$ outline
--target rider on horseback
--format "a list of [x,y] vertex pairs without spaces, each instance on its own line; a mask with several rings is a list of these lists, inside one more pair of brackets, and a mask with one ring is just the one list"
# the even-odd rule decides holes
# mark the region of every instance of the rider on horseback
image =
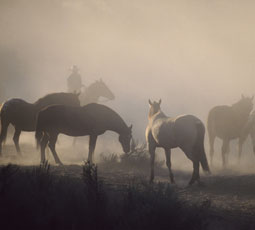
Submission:
[[67,79],[67,82],[68,92],[72,93],[77,92],[81,92],[81,88],[85,86],[82,83],[81,75],[80,74],[78,70],[78,67],[75,65],[73,65],[71,69],[72,73],[71,74]]

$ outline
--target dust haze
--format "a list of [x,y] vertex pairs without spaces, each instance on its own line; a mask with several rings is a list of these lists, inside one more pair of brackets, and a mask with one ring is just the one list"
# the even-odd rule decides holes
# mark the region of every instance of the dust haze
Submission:
[[[106,104],[117,111],[128,124],[133,124],[133,134],[135,138],[144,141],[144,131],[147,125],[148,99],[155,100],[162,99],[162,109],[167,115],[172,116],[187,113],[196,115],[205,122],[209,109],[216,105],[223,104],[231,104],[239,100],[242,94],[249,96],[253,95],[255,83],[254,77],[255,45],[254,13],[255,5],[253,1],[202,0],[194,1],[140,0],[142,1],[112,0],[107,1],[101,0],[50,0],[41,1],[18,0],[0,0],[0,80],[0,96],[1,102],[9,98],[19,97],[32,102],[48,93],[67,91],[66,80],[70,72],[70,68],[74,63],[79,67],[83,82],[86,86],[98,79],[102,78],[114,93],[117,99]],[[120,151],[120,145],[114,135],[106,138],[105,145],[98,143],[95,155],[107,145],[110,151],[115,151],[108,146],[112,146]],[[32,133],[27,136],[22,133],[21,142],[34,142]],[[253,157],[247,140],[247,153],[244,158]],[[184,155],[179,161],[186,161]],[[233,157],[233,163],[237,158]]]

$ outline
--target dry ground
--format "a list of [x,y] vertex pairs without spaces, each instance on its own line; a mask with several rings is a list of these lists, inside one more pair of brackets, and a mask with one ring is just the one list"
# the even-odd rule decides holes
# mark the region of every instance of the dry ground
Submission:
[[[190,178],[191,174],[191,170],[185,171],[174,166],[174,171],[176,183],[173,187],[182,199],[191,203],[199,204],[204,203],[210,207],[212,215],[223,217],[227,220],[240,222],[240,221],[249,223],[249,229],[255,229],[255,225],[251,224],[255,215],[255,173],[252,169],[244,170],[236,165],[232,169],[224,170],[217,168],[212,168],[212,175],[208,176],[201,173],[201,179],[205,186],[196,185],[188,187],[186,186]],[[148,181],[149,168],[140,169],[131,171],[120,167],[109,167],[103,163],[98,163],[99,172],[99,176],[104,182],[104,184],[120,189],[135,180]],[[63,162],[70,162],[64,166],[56,166],[49,155],[52,166],[51,169],[54,174],[61,175],[67,175],[73,177],[80,177],[82,172],[82,164],[86,157],[80,154],[78,150],[74,150],[71,147],[63,149],[58,147],[61,154],[59,154]],[[4,154],[0,159],[0,165],[11,163],[28,167],[39,164],[39,153],[32,144],[26,144],[22,143],[21,147],[23,151],[23,156],[19,158],[16,154],[12,144],[8,144],[4,146]],[[168,172],[166,168],[154,171],[156,175],[155,182],[168,182]]]

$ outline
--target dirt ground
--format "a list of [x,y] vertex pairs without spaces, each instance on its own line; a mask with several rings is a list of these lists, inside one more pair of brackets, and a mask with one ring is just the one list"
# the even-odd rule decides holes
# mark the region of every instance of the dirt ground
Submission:
[[[176,184],[172,186],[182,199],[191,204],[199,204],[204,203],[210,207],[211,214],[217,217],[223,217],[227,220],[247,223],[250,229],[255,229],[254,221],[255,211],[255,173],[251,170],[241,170],[237,167],[231,169],[223,170],[219,168],[212,168],[212,174],[208,176],[201,172],[201,178],[203,185],[186,186],[191,176],[191,170],[187,171],[173,167],[173,171],[175,176]],[[106,185],[120,189],[124,186],[126,186],[136,178],[142,181],[148,181],[149,175],[149,167],[143,170],[134,170],[130,171],[125,169],[107,167],[102,163],[98,163],[99,175]],[[0,160],[1,165],[11,163],[25,166],[38,165],[40,160],[39,153],[32,144],[21,144],[22,151],[22,157],[17,156],[13,144],[6,144],[3,149],[4,153]],[[51,169],[54,174],[59,175],[75,177],[80,177],[82,172],[82,165],[85,157],[78,154],[70,154],[70,151],[74,151],[71,147],[64,150],[60,148],[62,162],[69,162],[63,166],[56,166],[48,152],[47,156],[50,157]],[[160,182],[169,183],[167,168],[161,170],[155,170],[155,182]]]

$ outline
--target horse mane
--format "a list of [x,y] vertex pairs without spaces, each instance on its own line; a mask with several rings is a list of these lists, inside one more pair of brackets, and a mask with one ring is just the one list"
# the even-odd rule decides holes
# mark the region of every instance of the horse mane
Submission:
[[240,100],[236,102],[231,105],[232,108],[237,108],[243,103],[243,99],[240,99]]
[[[104,110],[103,113],[99,114],[101,115],[105,118],[108,117],[106,118],[110,119],[114,124],[116,120],[120,121],[120,122],[116,128],[116,130],[122,130],[120,129],[124,128],[128,130],[128,126],[127,125],[123,119],[117,112],[110,108],[104,105],[95,103],[89,103],[91,104],[84,105],[83,108],[89,108],[89,107],[93,108],[93,107],[97,109],[98,108],[100,108]],[[100,112],[102,112],[101,110]]]
[[237,112],[248,117],[250,113],[252,108],[249,111],[249,107],[246,106],[249,99],[250,98],[241,98],[240,100],[233,104],[232,105],[231,107]]

